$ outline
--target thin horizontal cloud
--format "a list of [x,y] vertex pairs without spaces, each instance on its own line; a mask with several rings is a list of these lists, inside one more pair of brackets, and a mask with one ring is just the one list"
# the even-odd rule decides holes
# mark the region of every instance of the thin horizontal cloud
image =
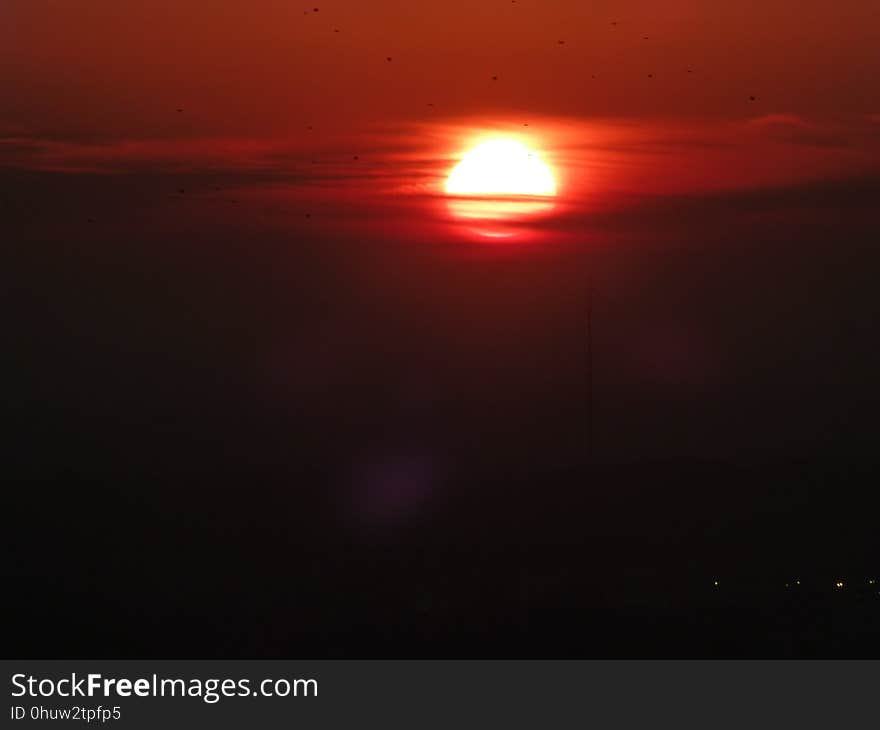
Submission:
[[600,230],[617,229],[623,231],[672,231],[678,234],[678,228],[692,229],[702,224],[708,229],[717,228],[719,219],[748,223],[750,217],[759,217],[774,213],[799,211],[803,220],[830,213],[835,217],[842,215],[870,218],[880,192],[880,173],[869,175],[817,180],[780,186],[686,194],[672,197],[656,195],[650,196],[635,195],[617,199],[612,206],[607,204],[587,211],[569,205],[542,223],[546,230],[577,232],[592,229]]
[[297,150],[294,146],[273,141],[242,139],[201,139],[155,140],[129,139],[100,142],[63,141],[30,137],[8,137],[0,141],[0,164],[11,167],[19,167],[50,172],[85,172],[103,174],[157,171],[217,170],[262,171],[278,168],[280,160],[296,158]]
[[810,121],[796,114],[784,113],[765,115],[748,121],[749,130],[773,140],[794,144],[825,147],[844,147],[859,143],[863,130],[856,128],[845,128],[819,124]]
[[319,130],[286,138],[238,138],[65,140],[15,135],[0,137],[0,163],[2,167],[52,173],[85,174],[159,174],[211,176],[245,185],[278,185],[323,190],[343,188],[368,200],[384,194],[439,194],[448,171],[459,157],[480,138],[491,135],[513,135],[540,153],[557,172],[564,201],[573,205],[612,192],[665,195],[786,186],[797,180],[812,180],[862,175],[880,166],[880,156],[867,153],[872,149],[880,151],[880,131],[875,123],[862,118],[832,123],[818,123],[790,113],[773,113],[735,123],[682,121],[642,122],[626,119],[541,118],[536,117],[465,118],[367,126],[355,132],[339,134]]

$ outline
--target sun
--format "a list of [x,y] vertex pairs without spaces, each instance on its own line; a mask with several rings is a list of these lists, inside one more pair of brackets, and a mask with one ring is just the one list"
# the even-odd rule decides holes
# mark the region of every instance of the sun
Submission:
[[449,174],[445,188],[446,194],[473,196],[504,196],[513,195],[536,196],[556,196],[556,184],[550,168],[540,158],[539,154],[514,139],[498,138],[484,141],[468,152]]

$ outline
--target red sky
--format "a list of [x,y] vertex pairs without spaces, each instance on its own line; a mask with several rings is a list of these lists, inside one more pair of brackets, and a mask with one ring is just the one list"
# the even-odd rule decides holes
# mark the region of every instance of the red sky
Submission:
[[708,117],[737,120],[774,113],[796,114],[809,118],[850,118],[880,113],[876,80],[880,73],[880,32],[875,3],[865,0],[741,3],[628,0],[586,3],[579,0],[449,0],[433,2],[340,0],[299,2],[284,0],[158,0],[146,2],[39,0],[5,0],[0,15],[0,125],[11,133],[108,137],[246,136],[302,133],[308,123],[322,129],[363,123],[426,119],[430,102],[439,116],[522,114],[631,118]]
[[[529,469],[567,459],[582,446],[584,292],[595,283],[595,407],[597,451],[604,458],[742,456],[784,446],[797,457],[838,432],[841,443],[868,438],[877,413],[876,287],[880,161],[880,31],[875,2],[771,0],[759,3],[503,0],[439,2],[227,0],[2,0],[0,15],[0,240],[12,242],[10,351],[18,404],[41,434],[44,420],[58,418],[59,442],[85,454],[144,449],[158,439],[173,453],[202,458],[190,434],[248,449],[255,463],[287,462],[294,440],[304,452],[323,451],[329,464],[375,440],[380,451],[408,450],[410,442],[461,462],[521,459]],[[525,245],[477,246],[474,223],[453,220],[441,192],[444,178],[473,138],[490,131],[520,136],[552,163],[560,192],[551,215],[530,223],[504,222]]]
[[[280,182],[303,209],[338,200],[341,187],[352,204],[372,205],[370,196],[439,193],[445,176],[475,136],[488,132],[515,134],[547,156],[559,179],[560,198],[583,213],[611,194],[673,194],[759,188],[874,175],[880,159],[880,30],[874,3],[858,0],[830,3],[775,0],[757,4],[630,0],[586,3],[575,0],[504,0],[432,2],[336,0],[293,3],[279,0],[157,0],[153,2],[5,0],[0,15],[0,165],[72,172],[153,172],[221,175],[224,185]],[[410,225],[395,229],[409,236]]]
[[[3,358],[0,358],[8,423],[2,473],[17,501],[24,610],[58,635],[114,652],[130,623],[147,654],[189,637],[192,617],[219,603],[250,617],[263,596],[276,618],[240,630],[246,655],[301,626],[333,650],[355,640],[349,618],[397,615],[397,589],[373,604],[371,574],[407,587],[421,556],[459,544],[462,558],[435,562],[440,607],[449,577],[492,574],[483,547],[522,557],[522,545],[554,546],[537,554],[555,583],[556,555],[568,554],[584,586],[598,568],[646,595],[641,577],[834,566],[837,576],[877,560],[880,216],[880,2],[878,0],[0,0],[0,290],[4,291]],[[520,137],[547,159],[559,180],[551,214],[478,224],[451,216],[442,181],[475,138],[493,132]],[[349,521],[403,559],[391,572],[361,571]],[[77,544],[118,557],[104,576],[43,559]],[[236,579],[228,597],[216,590],[229,571],[264,566],[245,591]],[[235,629],[224,611],[204,637],[213,652]],[[45,604],[86,607],[68,623],[46,620]],[[94,620],[92,585],[110,623]],[[339,583],[335,566],[351,565],[351,578]],[[114,644],[90,641],[95,624]]]

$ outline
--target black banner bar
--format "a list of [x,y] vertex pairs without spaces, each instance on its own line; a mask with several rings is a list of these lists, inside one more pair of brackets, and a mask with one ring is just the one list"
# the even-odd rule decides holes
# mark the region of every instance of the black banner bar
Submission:
[[412,728],[431,727],[597,727],[646,728],[658,725],[680,727],[791,727],[801,724],[843,727],[873,717],[880,662],[622,661],[101,661],[3,661],[7,701],[4,726],[25,728],[36,723],[129,728],[352,727]]

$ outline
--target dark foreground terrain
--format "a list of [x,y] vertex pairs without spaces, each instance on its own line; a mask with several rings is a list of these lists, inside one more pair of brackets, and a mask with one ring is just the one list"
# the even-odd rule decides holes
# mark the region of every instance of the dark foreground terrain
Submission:
[[[10,242],[3,280],[3,409],[8,432],[2,448],[4,652],[20,657],[375,657],[880,656],[878,573],[880,351],[877,347],[877,177],[754,193],[637,200],[588,219],[575,243],[508,249],[389,234],[380,215],[371,234],[340,233],[332,225],[347,204],[337,201],[308,218],[298,197],[278,202],[258,180],[191,174],[69,174],[0,170],[0,240]],[[388,209],[421,228],[426,209]],[[586,293],[592,289],[592,355],[587,355]],[[592,468],[585,464],[589,418],[593,418]]]
[[396,523],[354,516],[345,508],[350,498],[317,474],[282,480],[224,474],[173,480],[144,477],[136,483],[67,474],[15,483],[6,533],[14,557],[4,574],[8,655],[34,657],[870,657],[880,656],[880,586],[877,579],[876,499],[863,507],[861,522],[840,519],[849,495],[863,495],[878,471],[867,467],[842,472],[808,463],[750,471],[711,464],[684,469],[662,464],[480,480],[451,479],[431,497],[431,507]]

